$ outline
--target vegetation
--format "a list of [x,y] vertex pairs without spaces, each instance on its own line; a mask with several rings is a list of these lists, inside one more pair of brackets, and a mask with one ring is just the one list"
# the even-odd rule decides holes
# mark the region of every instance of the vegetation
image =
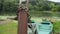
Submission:
[[[32,15],[30,16],[38,16],[39,17],[44,16],[42,17],[46,16],[50,17],[54,16],[58,16],[59,18],[60,12],[59,14],[60,10],[60,3],[56,2],[53,2],[45,0],[37,0],[33,1],[35,0],[30,0],[29,5],[29,13]],[[17,7],[19,4],[19,0],[0,0],[0,15],[16,15],[16,11]],[[23,4],[25,4],[24,2]],[[55,14],[54,15],[54,13],[55,13]],[[34,15],[34,14],[35,14],[36,15]]]
[[12,21],[10,22],[9,22],[5,24],[0,24],[0,34],[17,34],[17,23]]
[[54,34],[60,33],[60,21],[55,21],[54,25],[53,23],[54,27]]

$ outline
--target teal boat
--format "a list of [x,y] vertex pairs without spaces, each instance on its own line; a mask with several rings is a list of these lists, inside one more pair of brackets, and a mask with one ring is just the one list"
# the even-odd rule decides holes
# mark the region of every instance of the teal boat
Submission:
[[36,34],[51,34],[51,33],[53,30],[53,25],[50,21],[46,20],[43,20],[43,21],[37,24],[36,23],[36,27],[37,31],[36,29]]

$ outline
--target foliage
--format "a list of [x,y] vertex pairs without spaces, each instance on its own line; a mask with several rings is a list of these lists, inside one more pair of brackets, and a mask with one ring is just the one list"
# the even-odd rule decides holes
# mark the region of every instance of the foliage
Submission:
[[54,25],[54,34],[59,33],[60,31],[60,21],[55,21],[53,25]]
[[1,1],[1,5],[0,8],[1,6],[0,10],[0,14],[3,14],[1,13],[6,14],[12,14],[13,13],[14,14],[16,10],[16,8],[18,4],[17,2],[16,4],[16,0],[11,0],[13,1],[9,0],[0,0]]
[[[40,16],[43,16],[43,17],[47,15],[48,16],[49,15],[49,16],[56,16],[60,14],[56,14],[56,15],[53,14],[51,13],[54,13],[54,12],[60,12],[60,3],[57,3],[57,2],[51,2],[51,1],[47,1],[47,0],[31,0],[29,1],[29,12],[33,16],[32,14],[34,13],[35,14],[34,16],[36,15],[39,16],[40,15]],[[5,15],[6,14],[6,15],[16,15],[16,9],[19,4],[19,0],[0,0],[0,15]],[[47,11],[49,14],[44,15],[46,12],[44,12]],[[25,4],[25,3],[22,3]],[[39,13],[38,13],[39,12]],[[49,12],[50,12],[50,13]],[[38,13],[38,14],[37,13]],[[42,13],[42,14],[41,13]],[[40,14],[41,14],[41,15]],[[44,16],[43,15],[44,15]]]

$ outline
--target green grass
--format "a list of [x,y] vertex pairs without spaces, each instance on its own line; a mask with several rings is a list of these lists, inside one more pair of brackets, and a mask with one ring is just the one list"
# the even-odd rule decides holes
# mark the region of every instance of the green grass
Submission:
[[54,24],[54,34],[58,33],[59,31],[60,33],[60,21],[55,21],[57,22],[54,22],[53,26]]
[[17,34],[17,23],[12,21],[13,22],[11,22],[4,24],[0,25],[0,34]]

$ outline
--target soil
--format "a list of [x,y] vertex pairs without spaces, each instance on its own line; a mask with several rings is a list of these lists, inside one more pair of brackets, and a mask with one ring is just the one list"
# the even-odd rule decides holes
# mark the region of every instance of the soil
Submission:
[[13,20],[9,19],[6,19],[4,20],[0,20],[0,24],[4,24],[9,22]]

